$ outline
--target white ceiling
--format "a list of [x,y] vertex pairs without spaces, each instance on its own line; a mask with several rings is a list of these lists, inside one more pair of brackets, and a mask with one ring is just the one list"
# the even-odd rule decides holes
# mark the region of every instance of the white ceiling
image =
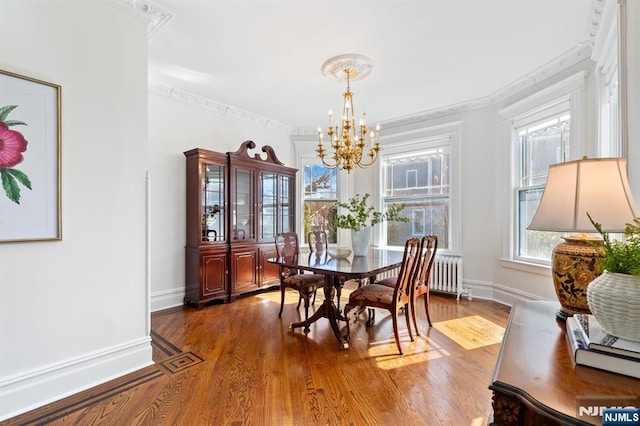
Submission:
[[321,71],[322,64],[332,56],[355,53],[371,58],[374,66],[370,76],[351,83],[356,113],[366,112],[370,124],[489,97],[571,52],[590,43],[594,9],[601,0],[179,0],[153,0],[152,5],[167,13],[165,22],[152,33],[149,42],[149,83],[191,93],[296,128],[315,128],[326,125],[328,110],[339,111],[345,84],[326,78]]

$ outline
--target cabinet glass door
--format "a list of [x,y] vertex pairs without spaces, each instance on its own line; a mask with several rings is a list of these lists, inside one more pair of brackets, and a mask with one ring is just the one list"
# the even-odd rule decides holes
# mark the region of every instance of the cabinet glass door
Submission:
[[202,241],[225,241],[225,224],[226,220],[225,215],[225,166],[216,164],[202,163],[201,175],[203,180],[201,188],[202,188]]
[[288,176],[280,176],[280,183],[279,187],[280,193],[280,204],[279,208],[280,212],[278,216],[279,221],[278,226],[280,232],[294,232],[295,214],[293,197],[294,195],[294,180]]
[[277,208],[277,176],[275,173],[265,172],[260,172],[259,185],[260,183],[259,216],[259,239],[274,239],[277,231],[276,225],[277,223],[276,218],[278,213]]
[[251,240],[255,239],[254,231],[255,227],[255,213],[253,197],[254,191],[254,171],[240,168],[235,168],[234,171],[234,190],[235,198],[233,202],[233,207],[232,240],[243,240],[247,239]]

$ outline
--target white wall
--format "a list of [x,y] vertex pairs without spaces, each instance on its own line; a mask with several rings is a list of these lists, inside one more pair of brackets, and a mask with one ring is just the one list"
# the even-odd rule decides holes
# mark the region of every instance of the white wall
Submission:
[[62,241],[0,244],[0,420],[150,364],[148,291],[145,281],[145,174],[147,167],[147,26],[101,0],[3,0],[0,4],[0,37],[2,41],[0,69],[62,85]]
[[153,92],[149,96],[149,125],[152,220],[151,229],[152,311],[182,304],[184,296],[185,198],[185,159],[183,152],[193,148],[202,148],[219,152],[236,151],[244,140],[252,140],[257,144],[254,152],[261,153],[262,146],[271,145],[280,161],[288,165],[293,166],[293,147],[287,134],[264,125],[250,118],[244,119],[226,116],[214,111]]

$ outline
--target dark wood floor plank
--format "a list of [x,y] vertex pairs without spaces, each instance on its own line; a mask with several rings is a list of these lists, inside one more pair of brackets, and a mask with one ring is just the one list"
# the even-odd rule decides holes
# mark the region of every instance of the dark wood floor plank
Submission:
[[[401,424],[452,425],[486,424],[491,411],[491,393],[487,387],[500,345],[496,343],[465,349],[461,342],[434,327],[427,331],[423,307],[418,311],[421,335],[410,342],[404,319],[400,318],[400,336],[405,355],[398,355],[393,336],[391,316],[379,310],[372,328],[365,325],[366,315],[352,317],[350,348],[342,351],[325,320],[314,323],[307,335],[301,330],[289,331],[289,323],[302,320],[303,310],[296,311],[297,296],[289,291],[282,317],[278,317],[279,290],[237,299],[234,303],[213,305],[199,311],[191,308],[170,310],[152,315],[153,358],[157,365],[6,421],[6,425],[26,424],[245,425],[378,425]],[[478,300],[458,301],[449,296],[431,295],[430,313],[434,323],[475,316],[501,327],[506,325],[510,308],[496,303]]]

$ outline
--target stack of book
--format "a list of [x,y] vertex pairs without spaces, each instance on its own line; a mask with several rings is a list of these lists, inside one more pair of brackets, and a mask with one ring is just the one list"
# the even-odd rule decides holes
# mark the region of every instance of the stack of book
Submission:
[[618,338],[608,334],[602,329],[593,315],[579,314],[567,318],[566,325],[568,343],[575,363],[633,377],[640,378],[640,342],[634,342]]

